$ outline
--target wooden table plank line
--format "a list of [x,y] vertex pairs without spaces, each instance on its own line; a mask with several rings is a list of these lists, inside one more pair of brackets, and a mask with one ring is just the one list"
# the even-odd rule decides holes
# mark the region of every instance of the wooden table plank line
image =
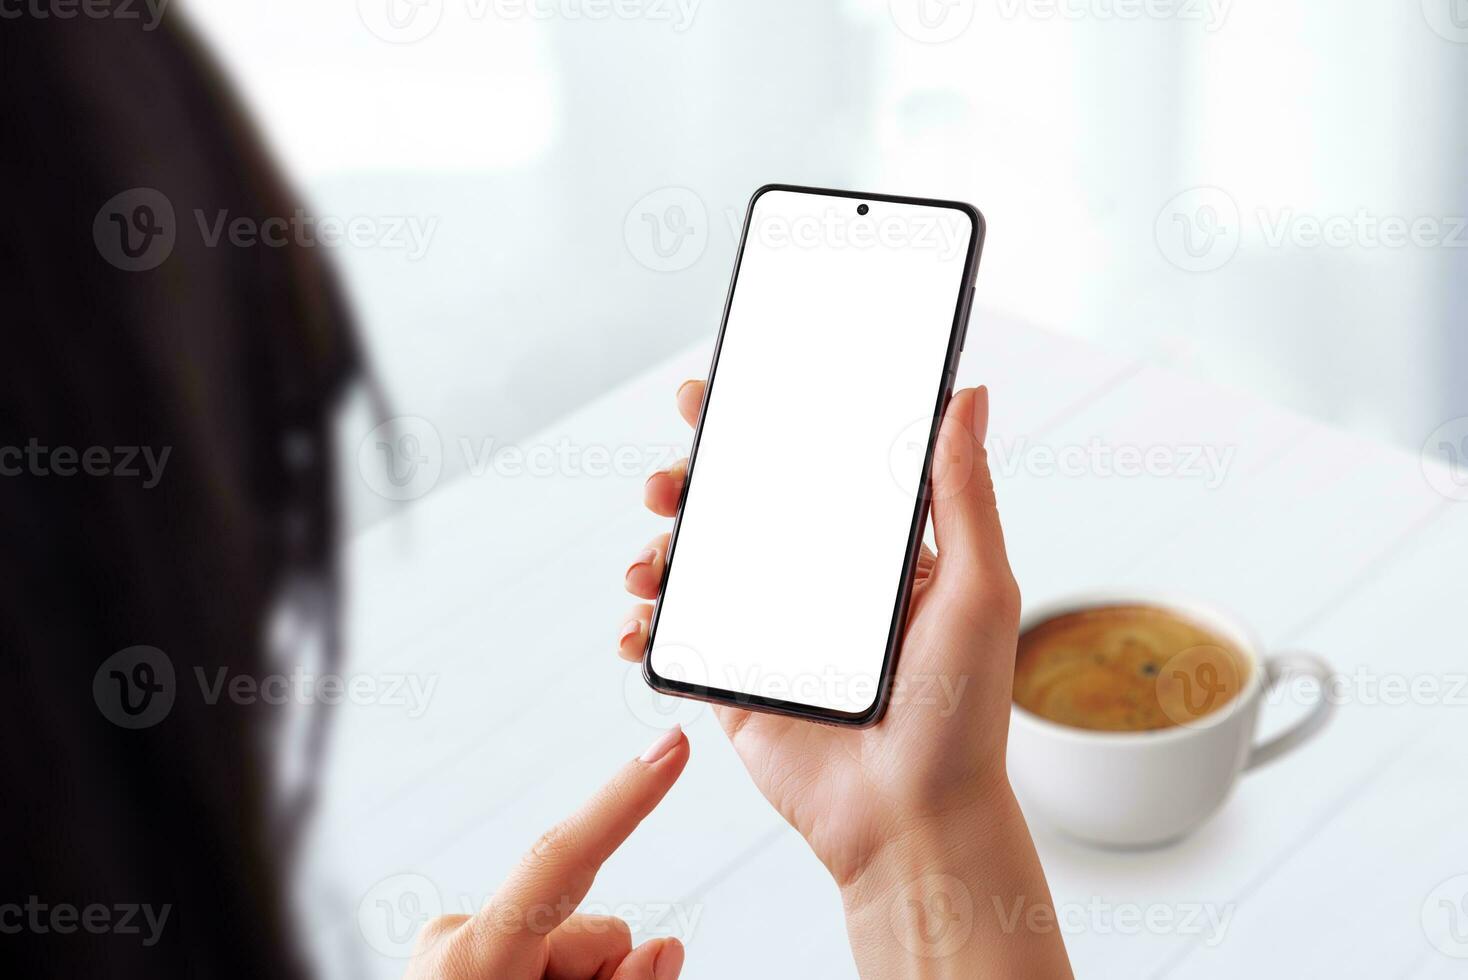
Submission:
[[1076,399],[1066,404],[1035,427],[1030,435],[1036,437],[1043,436],[1062,425],[1078,417],[1081,413],[1142,374],[1151,365],[1145,359],[1137,359],[1129,363]]
[[[1283,634],[1284,642],[1291,642],[1300,636],[1361,589],[1367,586],[1393,562],[1403,557],[1426,530],[1448,513],[1453,502],[1442,501],[1403,529],[1401,536],[1389,547],[1381,551],[1364,565],[1361,571],[1344,585],[1339,591],[1309,613],[1303,620],[1291,627]],[[1128,560],[1117,565],[1116,574],[1123,577],[1145,565],[1152,557],[1150,552],[1137,552]],[[1258,475],[1288,460],[1288,454],[1275,453],[1251,471],[1251,475]],[[1187,527],[1190,519],[1185,517],[1171,523],[1167,534],[1161,536],[1163,540],[1171,539]],[[1303,440],[1293,439],[1288,442],[1292,448]]]
[[719,867],[708,876],[697,883],[685,898],[691,903],[701,902],[710,892],[724,881],[731,877],[761,853],[771,847],[793,830],[783,820],[778,826],[772,828],[759,836],[753,843],[737,852],[732,859]]
[[[401,659],[406,663],[437,653],[431,640],[431,633],[450,633],[477,610],[472,605],[463,605],[442,615],[427,627],[415,625],[406,632],[391,636],[374,638],[374,646],[381,648],[411,648],[417,652],[412,656]],[[543,553],[538,571],[550,566],[559,555],[575,545],[584,545],[586,541],[595,539],[607,531],[607,521],[603,515],[595,515],[573,522],[579,515],[573,511],[559,513],[558,518],[562,528],[571,527],[567,535],[575,544],[563,544],[559,550]],[[486,600],[491,599],[497,590],[511,589],[524,581],[529,573],[524,569],[514,569],[498,573],[483,582]],[[461,650],[451,655],[441,666],[446,666],[469,654]],[[637,542],[629,542],[629,551]],[[411,511],[404,519],[412,518]]]
[[1268,471],[1275,466],[1289,458],[1301,444],[1318,432],[1312,425],[1304,424],[1296,431],[1287,437],[1242,473],[1245,480],[1252,479]]
[[1436,504],[1413,523],[1388,547],[1374,557],[1333,596],[1281,634],[1282,642],[1294,642],[1386,571],[1389,566],[1409,553],[1431,527],[1449,513],[1455,502],[1444,499]]

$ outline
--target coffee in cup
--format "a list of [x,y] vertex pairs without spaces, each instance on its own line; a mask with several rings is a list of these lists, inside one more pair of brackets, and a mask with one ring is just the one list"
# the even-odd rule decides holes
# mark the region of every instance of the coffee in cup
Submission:
[[1249,660],[1225,635],[1203,623],[1157,605],[1121,604],[1067,612],[1029,628],[1020,639],[1014,681],[1014,702],[1034,714],[1060,724],[1096,731],[1148,731],[1192,723],[1222,708],[1240,693],[1248,678]]

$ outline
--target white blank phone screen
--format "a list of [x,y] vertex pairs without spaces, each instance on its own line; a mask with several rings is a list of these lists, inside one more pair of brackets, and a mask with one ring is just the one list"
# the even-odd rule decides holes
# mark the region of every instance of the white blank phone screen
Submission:
[[857,199],[772,189],[760,195],[754,205],[660,610],[649,666],[661,677],[843,712],[864,712],[873,705],[897,601],[929,435],[940,391],[973,228],[972,220],[960,209],[871,201],[867,216],[857,215]]

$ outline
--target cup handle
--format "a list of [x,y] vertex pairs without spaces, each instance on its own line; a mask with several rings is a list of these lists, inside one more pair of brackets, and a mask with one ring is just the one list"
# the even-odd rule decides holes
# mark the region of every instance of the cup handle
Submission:
[[1328,694],[1333,671],[1325,661],[1311,654],[1294,653],[1269,656],[1264,662],[1266,674],[1266,692],[1286,680],[1301,675],[1315,677],[1320,683],[1320,697],[1308,714],[1293,725],[1266,741],[1253,745],[1244,767],[1245,770],[1254,769],[1273,760],[1306,742],[1323,728],[1333,713],[1335,706]]

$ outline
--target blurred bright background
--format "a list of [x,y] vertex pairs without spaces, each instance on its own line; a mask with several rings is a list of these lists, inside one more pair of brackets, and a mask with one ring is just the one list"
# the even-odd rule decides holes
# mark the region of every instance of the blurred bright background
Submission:
[[[744,206],[756,186],[775,181],[966,199],[986,213],[990,229],[979,280],[980,310],[998,311],[1242,390],[1415,451],[1441,422],[1467,414],[1468,187],[1461,170],[1468,148],[1468,0],[1373,0],[1347,5],[1285,0],[868,0],[826,3],[746,0],[180,0],[241,89],[266,138],[315,213],[419,230],[336,250],[351,298],[394,412],[431,419],[445,440],[513,442],[716,329]],[[464,465],[449,454],[445,478]]]

